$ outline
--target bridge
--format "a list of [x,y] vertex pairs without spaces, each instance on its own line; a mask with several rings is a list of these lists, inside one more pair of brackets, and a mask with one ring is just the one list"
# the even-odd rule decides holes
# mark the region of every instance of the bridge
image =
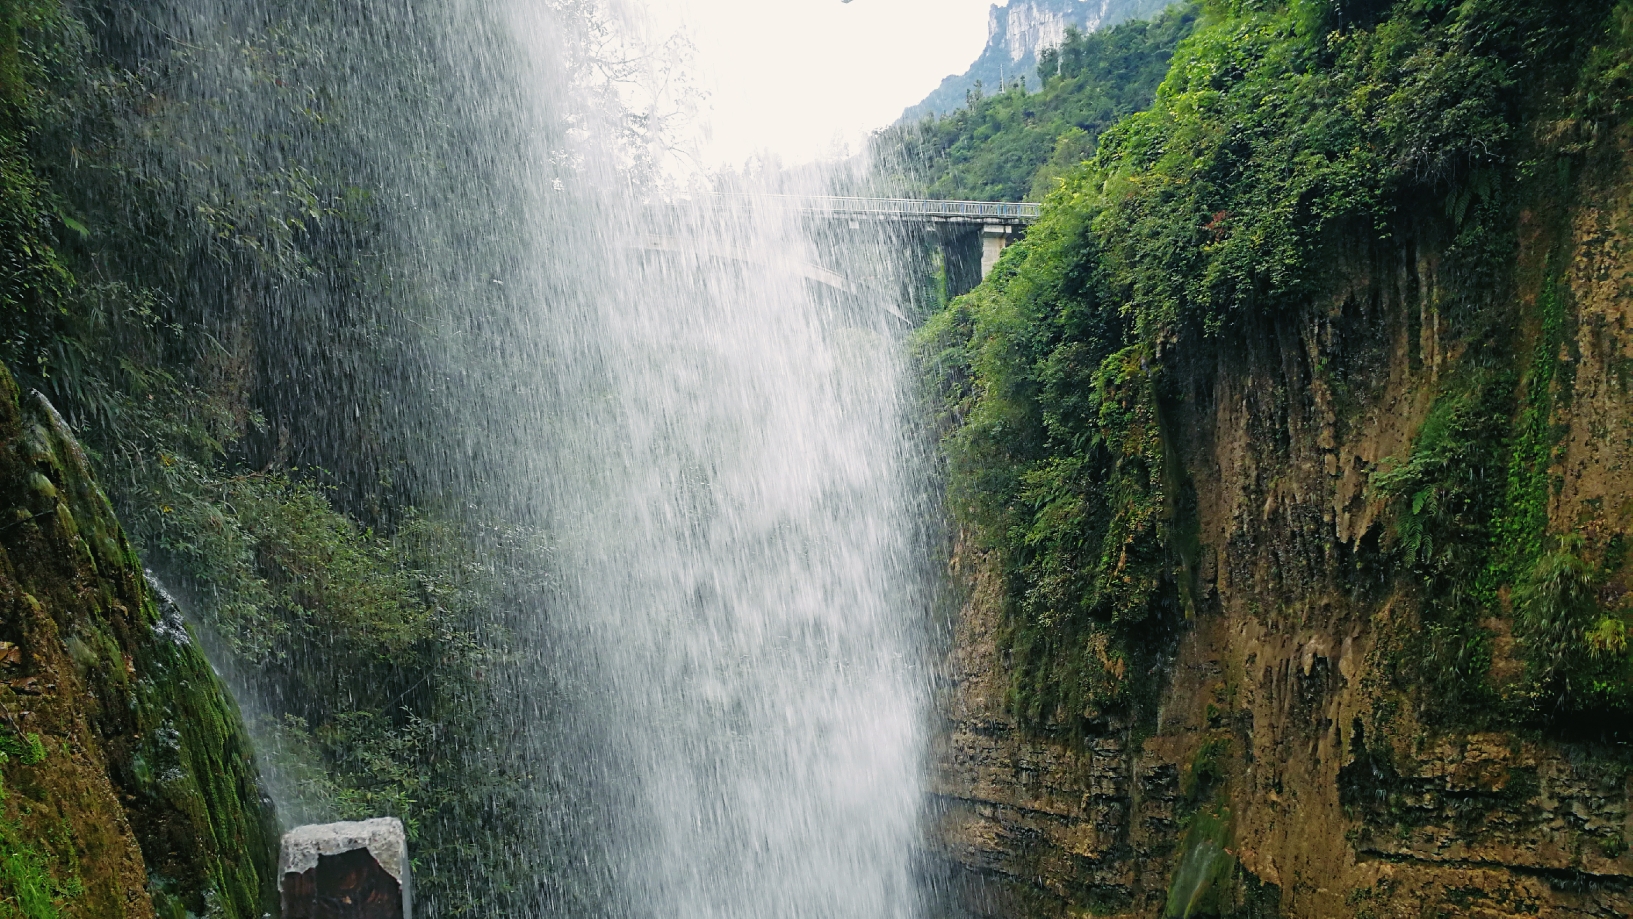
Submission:
[[[859,232],[866,224],[886,228],[911,228],[927,231],[938,239],[947,275],[948,294],[956,296],[973,288],[990,273],[1005,246],[1023,235],[1026,227],[1041,217],[1040,203],[807,195],[737,195],[721,194],[668,203],[671,212],[787,210],[804,218]],[[645,246],[649,251],[688,252],[711,257],[746,260],[747,253],[732,247],[674,236],[652,235]],[[800,265],[795,273],[843,293],[855,293],[855,287],[843,275],[819,266]]]
[[843,219],[863,219],[956,224],[961,223],[1022,226],[1038,220],[1042,205],[1035,203],[888,198],[845,196],[755,195],[751,196],[715,195],[693,201],[692,205],[722,209],[747,209],[784,208],[804,214]]

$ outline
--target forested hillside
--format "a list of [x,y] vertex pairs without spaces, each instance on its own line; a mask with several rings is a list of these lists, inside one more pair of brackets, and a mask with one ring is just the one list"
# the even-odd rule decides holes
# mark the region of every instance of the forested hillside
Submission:
[[1037,69],[1041,55],[1060,42],[1062,29],[1088,33],[1110,28],[1125,21],[1156,16],[1169,4],[1168,0],[1010,0],[1003,5],[994,4],[989,12],[988,43],[966,73],[946,77],[928,97],[905,111],[900,121],[909,123],[949,114],[964,106],[971,91],[979,87],[998,88],[1023,77]]
[[1178,5],[1151,21],[1135,21],[1087,34],[1069,30],[1064,44],[1043,54],[1036,81],[1017,80],[991,94],[972,93],[966,107],[945,116],[896,125],[874,136],[871,153],[882,173],[898,185],[935,198],[975,200],[1038,200],[1054,188],[1059,178],[1092,153],[1101,133],[1120,119],[1149,106],[1178,42],[1191,32],[1199,13],[1195,5]]
[[[1169,915],[1613,915],[1628,908],[1627,736],[1633,693],[1628,534],[1633,531],[1633,480],[1627,477],[1630,231],[1633,5],[1522,0],[1212,0],[1179,48],[1149,110],[1120,121],[1047,193],[1044,216],[976,291],[951,303],[919,337],[944,418],[950,501],[964,536],[957,563],[973,593],[962,617],[952,731],[940,773],[954,806],[944,829],[949,858],[997,880],[1027,908]],[[1017,155],[1023,107],[1043,122],[1051,84],[1035,96],[1012,90],[949,120],[928,179],[937,193],[1015,197],[1032,175]],[[1035,785],[980,784],[1008,763],[1049,763]]]

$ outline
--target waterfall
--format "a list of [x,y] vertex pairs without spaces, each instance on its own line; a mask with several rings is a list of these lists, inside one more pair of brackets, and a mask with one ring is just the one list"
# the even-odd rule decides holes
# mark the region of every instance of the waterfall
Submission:
[[537,455],[550,457],[526,482],[556,523],[561,581],[539,640],[557,645],[556,666],[571,674],[565,708],[572,770],[586,779],[615,913],[659,919],[770,919],[800,917],[906,918],[915,914],[914,856],[922,801],[922,681],[917,655],[924,605],[917,531],[925,515],[911,441],[904,434],[903,327],[894,315],[898,270],[884,249],[844,253],[876,280],[846,293],[811,282],[797,267],[835,262],[837,241],[786,209],[629,201],[592,188],[597,207],[574,228],[538,225],[534,238],[548,248],[566,232],[594,240],[568,329],[549,299],[528,305],[556,343],[555,386],[576,394],[568,418],[542,431]]
[[[574,150],[577,166],[531,192],[538,199],[574,198],[565,224],[559,206],[536,208],[528,225],[538,264],[557,273],[530,286],[559,293],[520,303],[551,361],[552,419],[519,435],[528,473],[516,485],[548,512],[557,546],[558,586],[530,640],[549,647],[547,676],[566,685],[560,717],[533,742],[565,749],[566,772],[585,785],[578,833],[596,833],[605,909],[614,914],[669,919],[892,919],[916,914],[914,862],[922,807],[923,680],[918,653],[925,606],[920,530],[927,510],[907,418],[900,271],[888,247],[853,248],[791,210],[632,196],[608,150],[590,145]],[[812,282],[798,269],[843,261],[858,281],[847,293]],[[528,41],[554,34],[534,17],[511,19]]]
[[603,784],[621,888],[638,914],[693,917],[905,917],[913,914],[912,858],[919,810],[921,725],[915,630],[923,603],[916,581],[912,455],[902,436],[902,366],[884,291],[832,297],[780,264],[823,257],[796,218],[772,212],[747,216],[694,214],[682,223],[697,239],[729,242],[741,261],[668,253],[627,262],[595,298],[598,353],[566,374],[595,374],[601,396],[585,404],[575,434],[552,446],[569,451],[543,483],[551,506],[567,510],[560,612],[565,642],[585,655],[581,684],[590,690],[575,704],[582,755]]
[[[570,1],[348,0],[319,4],[169,0],[142,12],[110,11],[111,53],[155,87],[127,139],[142,176],[160,178],[176,237],[199,251],[173,286],[196,320],[227,351],[268,422],[243,448],[250,460],[323,470],[341,502],[389,529],[406,506],[498,533],[512,525],[547,534],[533,585],[474,632],[497,646],[479,672],[490,720],[437,757],[468,770],[472,787],[507,789],[444,819],[438,830],[499,851],[511,890],[483,891],[486,877],[436,878],[442,863],[421,863],[422,914],[436,915],[438,890],[471,887],[469,901],[507,915],[703,919],[905,919],[919,912],[914,868],[923,804],[926,471],[910,431],[901,266],[889,246],[855,244],[787,208],[752,206],[753,187],[737,187],[736,207],[663,195],[627,140],[635,123],[596,55],[618,22]],[[255,682],[300,666],[266,657],[221,668],[259,718],[268,750],[281,742],[263,724],[312,707],[289,690]],[[285,817],[312,821],[339,816],[301,770],[271,759],[272,786]],[[435,688],[426,680],[391,686],[368,704],[385,720]],[[206,623],[228,621],[198,584],[177,594]],[[439,737],[429,702],[404,729]],[[807,266],[843,267],[847,281],[835,287]]]

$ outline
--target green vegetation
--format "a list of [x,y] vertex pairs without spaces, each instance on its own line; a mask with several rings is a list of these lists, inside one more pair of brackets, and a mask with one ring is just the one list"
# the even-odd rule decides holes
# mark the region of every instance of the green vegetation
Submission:
[[921,354],[948,411],[949,502],[1001,555],[1012,604],[1003,639],[1013,652],[1011,704],[1030,723],[1059,720],[1074,734],[1091,710],[1126,701],[1131,669],[1137,674],[1149,668],[1128,656],[1142,646],[1121,640],[1164,616],[1178,598],[1169,557],[1171,520],[1152,355],[1137,343],[1098,271],[1034,274],[1025,265],[1070,263],[1095,247],[1090,212],[1056,210],[1007,256],[988,282],[932,319],[920,335]]
[[[62,903],[83,894],[83,886],[78,876],[78,855],[69,839],[57,839],[55,847],[44,841],[36,842],[19,821],[0,812],[0,919],[59,919]],[[37,765],[46,758],[39,735],[30,733],[24,741],[11,734],[0,740],[0,766],[15,755],[27,766]],[[0,782],[0,808],[28,807],[27,802],[17,802]]]
[[37,765],[47,757],[43,742],[39,735],[31,732],[20,736],[14,732],[7,732],[0,736],[0,753],[7,757],[15,757],[24,765]]
[[[68,840],[58,840],[59,853],[48,851],[30,841],[20,822],[0,814],[0,919],[58,919],[62,914],[62,904],[84,893],[77,871],[77,854]],[[0,787],[0,805],[10,804],[10,796]]]
[[902,183],[934,198],[993,200],[1041,200],[1067,171],[1092,154],[1100,134],[1118,120],[1147,107],[1166,73],[1175,47],[1195,26],[1199,13],[1193,4],[1176,6],[1152,21],[1134,21],[1085,35],[1072,29],[1061,47],[1044,51],[1039,63],[1039,90],[1029,91],[1023,78],[991,95],[971,94],[968,107],[946,116],[893,127],[875,137],[874,156]]
[[[1422,582],[1424,638],[1401,650],[1396,677],[1401,683],[1423,683],[1429,690],[1431,716],[1467,723],[1499,723],[1539,716],[1568,717],[1581,711],[1626,711],[1633,702],[1633,662],[1624,639],[1626,611],[1600,603],[1601,593],[1626,559],[1619,537],[1593,547],[1577,534],[1550,534],[1548,510],[1560,437],[1556,411],[1569,402],[1570,366],[1564,359],[1566,314],[1556,277],[1550,269],[1537,300],[1534,337],[1526,364],[1515,367],[1498,355],[1477,355],[1463,374],[1445,382],[1405,461],[1373,476],[1373,488],[1397,505],[1389,548]],[[1491,684],[1492,636],[1485,624],[1495,616],[1510,620],[1527,666],[1523,679],[1500,686]]]
[[1219,919],[1265,919],[1281,915],[1279,887],[1264,883],[1242,866],[1233,849],[1233,817],[1223,775],[1222,758],[1230,753],[1230,741],[1216,736],[1204,742],[1181,779],[1184,802],[1183,832],[1179,841],[1179,857],[1175,860],[1162,915],[1166,919],[1192,919],[1196,917],[1215,917]]
[[1419,583],[1425,611],[1422,635],[1402,650],[1396,679],[1403,684],[1419,681],[1442,713],[1466,720],[1491,711],[1495,699],[1486,679],[1492,661],[1490,635],[1482,626],[1492,597],[1483,584],[1491,528],[1503,509],[1503,493],[1492,485],[1503,478],[1502,460],[1513,402],[1514,376],[1509,371],[1473,369],[1444,383],[1405,462],[1386,466],[1372,477],[1374,492],[1392,500],[1396,510],[1391,537],[1385,544]]
[[[1550,4],[1505,0],[1214,0],[1177,51],[1151,108],[1106,130],[1090,160],[1068,171],[1047,198],[1045,214],[978,290],[949,304],[920,334],[920,355],[943,409],[951,507],[979,542],[1001,560],[1008,590],[1004,644],[1014,657],[1012,707],[1027,722],[1070,726],[1079,711],[1135,701],[1130,680],[1192,606],[1189,489],[1163,419],[1220,358],[1245,349],[1331,292],[1348,253],[1436,251],[1439,286],[1419,307],[1436,310],[1463,346],[1411,451],[1376,475],[1373,492],[1391,501],[1394,523],[1372,563],[1391,561],[1420,599],[1427,641],[1415,643],[1398,676],[1450,712],[1470,714],[1500,697],[1516,703],[1505,717],[1552,717],[1562,710],[1626,710],[1630,680],[1625,614],[1599,607],[1596,591],[1625,549],[1562,542],[1547,530],[1556,409],[1570,400],[1569,368],[1559,359],[1568,315],[1556,277],[1546,280],[1534,307],[1516,304],[1515,231],[1521,206],[1566,195],[1575,168],[1625,115],[1633,36],[1629,3]],[[1495,614],[1513,621],[1531,688],[1515,693],[1488,686],[1493,650],[1484,622]],[[1336,392],[1349,385],[1332,367],[1356,355],[1320,356]],[[1554,127],[1546,143],[1531,128],[1544,120]],[[971,130],[971,146],[1001,136]]]
[[1190,919],[1194,917],[1219,915],[1219,901],[1221,894],[1228,894],[1230,881],[1237,866],[1236,860],[1228,851],[1231,834],[1231,815],[1228,808],[1220,806],[1201,809],[1193,814],[1181,842],[1182,854],[1170,884],[1164,915],[1165,919]]
[[78,851],[97,854],[76,869],[85,891],[67,913],[82,916],[122,915],[131,897],[147,886],[163,916],[213,913],[231,919],[258,917],[271,902],[277,831],[263,798],[239,713],[175,611],[162,616],[144,582],[142,570],[74,438],[53,409],[37,396],[23,402],[10,375],[0,367],[0,491],[13,519],[0,534],[0,627],[7,639],[0,649],[0,714],[9,730],[0,729],[0,763],[15,800],[6,812],[20,821],[14,839],[55,858],[54,876],[66,878],[63,859]]
[[1230,740],[1216,736],[1204,741],[1193,758],[1182,772],[1180,790],[1187,802],[1194,805],[1212,798],[1224,776],[1222,759],[1230,753]]

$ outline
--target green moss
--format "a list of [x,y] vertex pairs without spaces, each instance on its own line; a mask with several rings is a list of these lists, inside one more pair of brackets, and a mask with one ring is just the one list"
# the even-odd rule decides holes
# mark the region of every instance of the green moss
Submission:
[[1551,490],[1550,469],[1563,432],[1557,421],[1556,405],[1569,403],[1569,374],[1561,359],[1561,349],[1566,346],[1567,314],[1556,270],[1549,270],[1537,301],[1538,332],[1521,385],[1521,397],[1507,459],[1503,503],[1493,526],[1493,548],[1484,590],[1490,596],[1496,585],[1515,585],[1525,580],[1543,552],[1548,526],[1548,507]]
[[[99,877],[96,903],[129,899],[148,881],[165,885],[192,914],[255,919],[272,906],[277,830],[258,786],[256,768],[237,709],[180,620],[162,621],[141,569],[129,564],[132,554],[79,446],[50,405],[37,399],[0,405],[0,442],[7,458],[0,465],[0,489],[40,496],[37,476],[49,478],[56,514],[36,519],[31,530],[9,535],[27,542],[7,544],[12,567],[0,569],[0,596],[18,596],[30,618],[11,625],[31,667],[60,667],[32,677],[81,694],[61,704],[79,706],[52,716],[53,730],[73,736],[75,744],[98,746],[109,773],[88,777],[82,756],[52,757],[44,734],[0,729],[0,752],[12,758],[26,792],[23,805],[68,815],[80,833],[108,834],[122,822],[88,809],[122,804],[141,856],[122,862],[115,852],[125,843],[105,839],[99,844],[110,862],[98,868],[123,873]],[[74,849],[70,840],[48,846],[59,860]],[[33,864],[24,852],[16,862],[19,872]],[[38,835],[38,821],[28,817],[22,824]],[[109,884],[136,884],[136,888],[111,892]],[[105,798],[82,790],[102,784]]]
[[[135,793],[132,808],[142,813],[143,849],[155,884],[170,882],[174,898],[201,916],[211,902],[223,916],[258,917],[272,895],[276,829],[262,803],[255,762],[239,712],[191,639],[178,636],[152,642],[133,661],[140,678],[132,689],[141,739],[130,761],[128,791]],[[177,810],[186,820],[178,825],[163,815]],[[156,624],[159,616],[150,608],[147,620]]]
[[1628,853],[1629,847],[1627,842],[1620,832],[1612,832],[1600,838],[1599,847],[1603,857],[1611,859],[1619,859]]
[[[54,841],[36,839],[16,818],[0,811],[0,919],[59,919],[67,902],[80,896],[85,890],[78,871],[78,856],[67,828],[62,828]],[[10,810],[19,805],[1,786],[0,803]],[[24,765],[35,765],[44,759],[42,750],[40,756]],[[29,735],[34,746],[39,744],[38,735]],[[4,763],[5,755],[0,753],[0,764]]]
[[1181,777],[1181,794],[1192,804],[1200,803],[1212,796],[1224,778],[1224,758],[1230,750],[1230,739],[1215,737],[1207,740],[1199,748],[1192,760],[1183,771]]

